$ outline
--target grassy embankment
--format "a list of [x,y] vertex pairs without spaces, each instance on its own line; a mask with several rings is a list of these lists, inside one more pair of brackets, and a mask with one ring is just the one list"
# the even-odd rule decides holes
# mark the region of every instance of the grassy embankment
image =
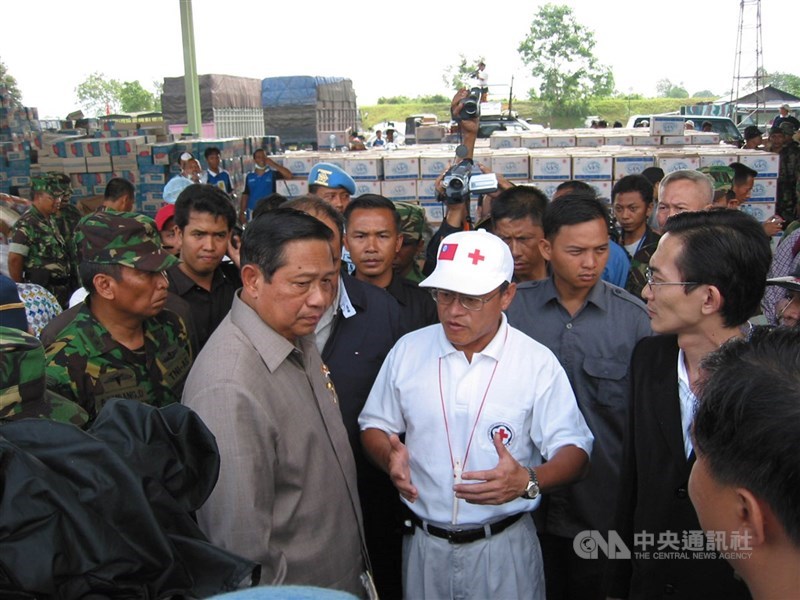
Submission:
[[[610,127],[617,120],[625,124],[631,115],[640,114],[662,113],[679,110],[680,106],[703,102],[713,101],[714,99],[689,98],[685,99],[652,98],[650,99],[601,99],[589,102],[588,115],[597,115],[608,122]],[[406,116],[421,113],[429,113],[436,114],[440,122],[449,122],[449,104],[384,104],[360,107],[364,130],[368,130],[377,123],[393,120],[403,122]],[[521,117],[552,128],[563,128],[582,127],[584,118],[576,116],[558,117],[547,114],[542,102],[515,101],[513,108]],[[507,107],[507,101],[502,106]]]

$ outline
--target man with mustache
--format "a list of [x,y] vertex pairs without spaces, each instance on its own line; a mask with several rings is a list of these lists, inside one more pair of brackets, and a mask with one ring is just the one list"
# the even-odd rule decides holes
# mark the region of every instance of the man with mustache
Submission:
[[70,323],[66,325],[47,349],[47,370],[48,388],[81,405],[93,420],[107,399],[115,397],[136,399],[159,407],[178,401],[193,359],[186,323],[174,313],[165,309],[168,283],[164,271],[178,262],[175,257],[165,252],[158,243],[155,224],[150,218],[136,213],[96,212],[81,222],[76,231],[76,244],[82,258],[79,269],[82,284],[89,292],[89,296]]

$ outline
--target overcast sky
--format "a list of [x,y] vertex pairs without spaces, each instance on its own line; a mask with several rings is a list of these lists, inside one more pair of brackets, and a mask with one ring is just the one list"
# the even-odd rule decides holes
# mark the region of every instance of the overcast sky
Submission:
[[[442,72],[459,61],[460,52],[471,58],[485,56],[491,84],[508,84],[513,75],[515,96],[523,99],[532,82],[516,52],[542,0],[507,0],[503,2],[414,0],[386,4],[375,0],[304,1],[242,0],[194,0],[193,5],[198,74],[215,73],[260,78],[289,75],[341,76],[352,79],[360,105],[374,104],[380,96],[450,93],[442,81]],[[149,90],[153,81],[184,74],[179,0],[3,0],[0,57],[18,82],[25,105],[38,107],[41,117],[63,116],[78,107],[74,88],[90,74],[96,71],[121,81],[138,80]],[[663,2],[563,0],[574,9],[577,20],[595,31],[597,59],[613,69],[618,91],[655,96],[657,83],[662,77],[684,85],[690,93],[706,89],[721,95],[731,89],[740,9],[740,0],[667,0]],[[797,24],[800,20],[800,1],[763,0],[761,11],[764,67],[768,70],[800,74],[795,45]],[[744,32],[743,65],[754,65],[754,9],[747,9],[748,27]],[[396,7],[397,13],[387,14],[387,6]]]

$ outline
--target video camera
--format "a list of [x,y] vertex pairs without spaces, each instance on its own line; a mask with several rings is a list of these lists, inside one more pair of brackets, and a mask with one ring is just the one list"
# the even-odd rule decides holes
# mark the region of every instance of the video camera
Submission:
[[467,97],[462,102],[462,106],[458,114],[454,115],[454,119],[458,121],[466,119],[475,119],[480,117],[480,109],[482,92],[480,86],[471,88]]
[[495,192],[498,186],[497,178],[494,173],[480,174],[473,174],[473,161],[466,158],[468,150],[463,144],[456,149],[456,154],[460,161],[448,170],[442,180],[445,191],[446,203],[452,205],[464,203],[468,200],[471,194],[485,194]]

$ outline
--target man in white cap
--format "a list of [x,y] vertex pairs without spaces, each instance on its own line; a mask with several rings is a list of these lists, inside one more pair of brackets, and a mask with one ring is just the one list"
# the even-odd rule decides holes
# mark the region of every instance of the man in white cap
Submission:
[[175,176],[165,185],[162,196],[165,203],[170,204],[175,204],[177,198],[183,190],[190,185],[200,182],[201,167],[199,162],[188,152],[183,152],[180,157],[180,164],[181,170],[179,174]]
[[779,116],[775,117],[772,124],[772,128],[780,127],[781,123],[785,122],[789,122],[794,126],[795,130],[800,129],[800,121],[795,117],[790,114],[791,107],[785,103],[779,109]]
[[429,288],[438,305],[439,323],[404,336],[387,356],[359,419],[364,447],[373,460],[387,472],[411,513],[403,549],[403,584],[405,597],[452,598],[545,598],[540,549],[530,513],[540,504],[540,493],[578,480],[586,471],[593,438],[578,408],[567,377],[555,356],[547,348],[508,325],[504,312],[517,291],[512,279],[514,264],[508,245],[484,230],[449,234],[440,244],[436,269],[419,286]]

